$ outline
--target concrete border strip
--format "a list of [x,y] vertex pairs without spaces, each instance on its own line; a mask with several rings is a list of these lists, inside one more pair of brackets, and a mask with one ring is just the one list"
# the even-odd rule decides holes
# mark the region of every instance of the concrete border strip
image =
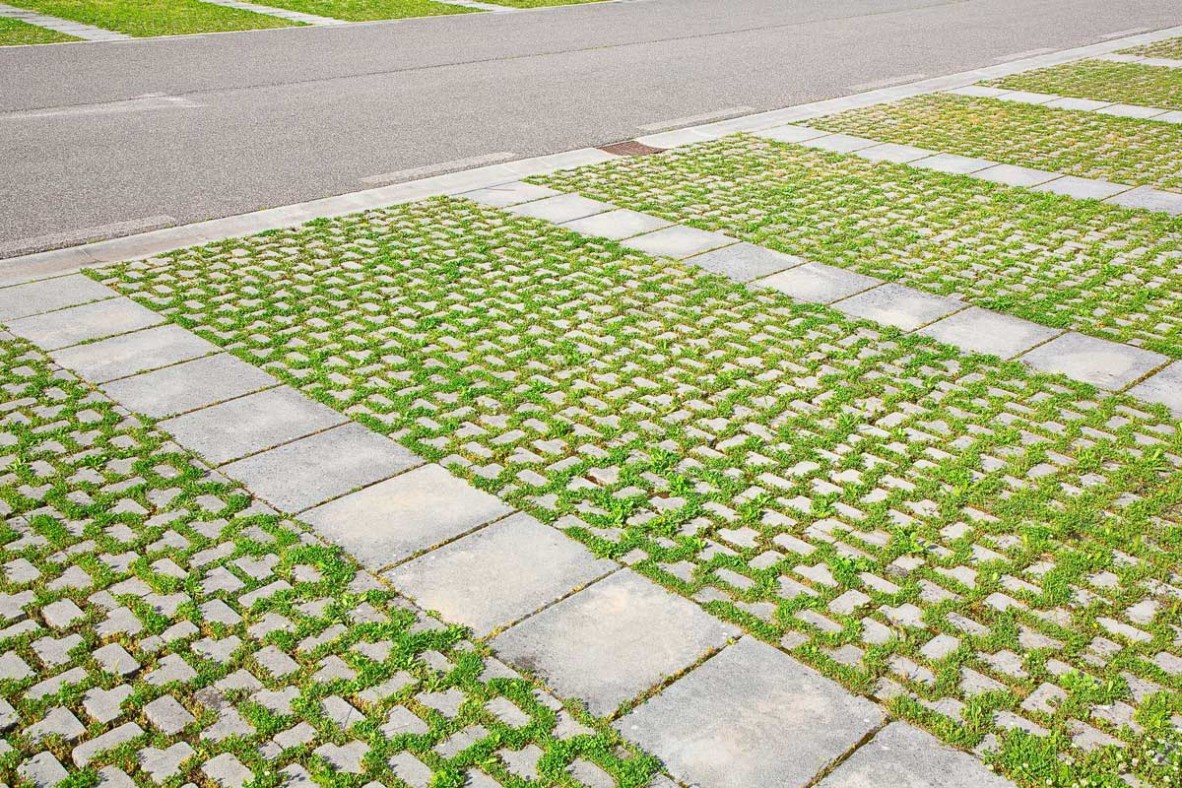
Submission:
[[974,85],[944,92],[951,94],[977,98],[985,98],[1073,111],[1095,113],[1106,115],[1178,124],[1182,124],[1182,111],[1156,107],[1069,97],[1058,95]]
[[517,8],[512,6],[499,5],[494,3],[479,2],[479,0],[431,0],[434,2],[450,5],[460,6],[493,13],[517,12],[528,9]]
[[12,19],[88,41],[107,41],[128,40],[132,37],[122,33],[48,15],[22,8],[15,7],[0,3],[0,17]]
[[[159,231],[0,260],[0,286],[77,271],[83,267],[145,257],[188,246],[204,244],[233,237],[297,225],[315,218],[339,215],[511,182],[528,176],[610,159],[611,155],[594,148],[584,148],[404,183],[182,226]],[[982,80],[1104,54],[1182,35],[1182,26],[1178,26],[988,67],[902,85],[641,137],[637,141],[656,147],[671,148],[717,138],[731,133],[754,131],[921,94],[966,87]]]
[[1182,60],[1176,59],[1124,54],[1116,53],[1101,56],[1095,59],[1111,62],[1122,63],[1130,63],[1148,66],[1172,68],[1182,68]]
[[275,17],[301,24],[316,26],[336,26],[349,24],[348,21],[334,18],[316,15],[275,7],[237,0],[199,0],[202,2],[243,11]]

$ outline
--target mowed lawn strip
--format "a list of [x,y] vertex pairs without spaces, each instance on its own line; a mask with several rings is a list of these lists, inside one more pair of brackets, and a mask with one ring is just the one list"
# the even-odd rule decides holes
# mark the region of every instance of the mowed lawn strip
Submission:
[[645,157],[627,158],[533,179],[537,183],[708,230],[719,231],[776,250],[965,301],[1051,326],[1122,341],[1182,358],[1182,219],[999,185],[977,179],[825,152],[741,135]]
[[863,136],[884,142],[910,144],[939,151],[1136,186],[1143,185],[1182,192],[1182,174],[1177,153],[1182,147],[1182,125],[989,99],[946,94],[934,94],[851,111],[809,121],[811,127]]
[[468,13],[474,9],[422,0],[259,0],[260,4],[321,16],[350,21],[374,21],[387,19]]
[[1096,60],[1086,60],[1017,74],[983,83],[988,86],[1006,89],[1053,94],[1069,97],[1172,109],[1182,109],[1182,69]]
[[1182,646],[1175,631],[1182,496],[1182,435],[1166,411],[920,339],[849,321],[841,315],[554,227],[456,199],[437,199],[209,245],[92,272],[94,276],[343,413],[399,441],[590,545],[696,601],[956,744],[976,748],[1024,786],[1108,785],[1125,773],[1162,788],[1182,769],[1182,742],[1169,719],[1182,711]]
[[216,5],[195,0],[12,0],[8,4],[53,16],[139,37],[232,31],[293,26],[291,22],[271,16]]
[[79,39],[56,31],[25,23],[19,20],[4,18],[0,18],[0,46],[55,43],[75,41]]

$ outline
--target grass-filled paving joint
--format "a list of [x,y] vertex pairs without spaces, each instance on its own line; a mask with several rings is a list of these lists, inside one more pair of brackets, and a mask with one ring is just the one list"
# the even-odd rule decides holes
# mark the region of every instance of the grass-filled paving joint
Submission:
[[1122,774],[1160,788],[1177,785],[1182,773],[1182,639],[1179,635],[1182,436],[1165,412],[924,341],[883,331],[614,245],[459,200],[439,199],[191,249],[91,274],[380,432],[386,433],[609,555],[625,556],[646,574],[795,655],[955,744],[975,749],[1024,786],[1123,786]]
[[1182,110],[1182,69],[1096,60],[1076,62],[1022,73],[983,83],[990,87],[1053,94],[1069,97]]
[[13,19],[0,18],[0,46],[54,43],[74,41],[79,40],[68,35]]
[[7,4],[137,37],[232,31],[290,26],[294,23],[274,17],[193,0],[9,0]]
[[1173,38],[1154,43],[1122,50],[1120,54],[1128,54],[1161,58],[1182,60],[1182,38]]
[[535,179],[539,183],[739,238],[811,260],[850,269],[1050,325],[1119,340],[1182,358],[1182,219],[1003,186],[980,180],[888,163],[872,163],[852,155],[832,154],[747,136],[736,136],[651,156],[624,159]]
[[261,4],[314,15],[350,21],[369,21],[473,12],[473,9],[425,0],[259,0]]
[[847,112],[808,122],[812,127],[864,136],[880,141],[910,144],[943,152],[976,157],[1082,177],[1182,191],[1182,177],[1177,154],[1182,147],[1182,125],[997,100],[946,94],[934,94]]
[[647,785],[658,767],[653,758],[625,747],[605,724],[563,704],[465,639],[463,632],[427,617],[357,567],[350,557],[313,539],[304,526],[276,516],[247,497],[243,490],[183,453],[163,435],[56,368],[25,342],[0,334],[0,720],[6,732],[0,747],[0,781],[12,785],[123,785],[242,784],[263,788],[312,780],[322,785],[459,786],[480,777],[482,785],[583,785],[571,771],[634,786]]

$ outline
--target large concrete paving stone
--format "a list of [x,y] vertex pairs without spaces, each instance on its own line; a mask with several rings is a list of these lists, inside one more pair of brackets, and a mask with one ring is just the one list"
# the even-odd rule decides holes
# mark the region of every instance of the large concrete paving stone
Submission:
[[1012,358],[1063,333],[1062,329],[1054,329],[1011,316],[973,307],[942,319],[922,329],[918,333],[965,350],[997,356],[1004,359]]
[[1146,379],[1129,390],[1130,395],[1148,402],[1159,403],[1164,405],[1176,415],[1182,418],[1182,361],[1177,361]]
[[296,513],[422,464],[423,460],[398,444],[359,425],[351,423],[283,445],[224,466],[222,470],[226,475],[241,482],[254,494],[283,512]]
[[[744,637],[620,719],[614,727],[664,762],[675,780],[704,788],[791,788],[805,785],[884,721],[883,713],[877,705],[853,694],[781,651],[750,637]],[[866,783],[867,788],[893,787],[890,783]]]
[[927,324],[965,308],[965,304],[954,299],[925,293],[892,283],[853,296],[834,304],[834,308],[854,317],[871,320],[907,331],[913,331]]
[[707,270],[727,277],[735,281],[746,282],[771,275],[776,273],[806,263],[803,259],[752,244],[743,242],[739,243],[689,258],[688,262]]
[[219,354],[122,379],[99,386],[108,396],[131,410],[153,418],[163,418],[186,412],[278,385],[279,381],[264,371],[226,354]]
[[738,631],[701,610],[696,604],[665,590],[630,570],[622,570],[525,620],[494,638],[491,645],[502,659],[537,673],[561,695],[582,699],[594,715],[609,715],[624,701],[630,700],[667,677],[687,668],[705,654],[723,645]]
[[670,226],[671,222],[642,213],[626,209],[618,209],[572,221],[563,225],[566,228],[584,235],[603,237],[612,240],[620,240]]
[[113,297],[118,293],[83,275],[77,274],[68,276],[24,284],[0,289],[0,320],[6,321]]
[[828,304],[883,284],[881,280],[836,267],[818,263],[807,263],[756,281],[756,285],[775,289],[801,302]]
[[209,462],[218,465],[291,441],[348,421],[346,417],[288,387],[280,387],[256,393],[167,420],[161,424],[181,445],[200,454]]
[[164,325],[87,344],[61,349],[50,354],[56,362],[92,382],[101,383],[216,353],[216,346],[178,326]]
[[527,514],[519,513],[399,566],[384,575],[398,590],[412,597],[422,607],[439,612],[446,620],[470,626],[479,638],[535,611],[572,591],[616,569],[618,565],[610,560],[598,559],[585,547]]
[[1013,788],[1013,783],[993,773],[971,755],[945,746],[931,735],[905,723],[895,722],[886,727],[818,784],[817,788],[867,788],[879,786],[893,788]]
[[55,350],[90,340],[100,339],[150,327],[164,322],[164,317],[126,298],[114,298],[14,320],[8,323],[10,331],[46,350]]
[[661,256],[676,259],[682,259],[735,243],[735,239],[722,234],[679,225],[675,225],[657,231],[625,240],[622,245],[655,256]]
[[506,209],[513,213],[556,223],[563,223],[615,209],[615,206],[597,201],[574,194],[560,194],[560,195],[515,205]]
[[345,548],[369,568],[378,570],[512,513],[513,508],[491,495],[454,476],[440,466],[432,464],[415,469],[306,512],[301,518],[327,539]]
[[1167,362],[1167,356],[1119,343],[1070,332],[1039,347],[1021,357],[1022,361],[1041,371],[1063,374],[1073,379],[1091,384],[1103,389],[1117,391],[1125,388]]

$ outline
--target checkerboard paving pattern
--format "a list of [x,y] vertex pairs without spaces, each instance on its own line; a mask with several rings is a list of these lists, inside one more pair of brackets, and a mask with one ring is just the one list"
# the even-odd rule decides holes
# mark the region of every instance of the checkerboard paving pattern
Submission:
[[[1173,535],[1180,521],[1182,448],[1175,418],[1132,401],[881,329],[619,246],[461,200],[442,199],[338,219],[127,264],[95,274],[152,310],[543,520],[766,642],[776,645],[949,742],[972,750],[1024,785],[1129,777],[1147,785],[1169,786],[1178,774],[1182,640],[1174,623],[1180,590]],[[586,621],[589,601],[574,596],[506,630],[507,643],[551,680],[576,685],[583,675],[535,644],[534,632],[579,632],[550,620],[561,612]],[[604,710],[634,692],[626,688],[604,696]]]

